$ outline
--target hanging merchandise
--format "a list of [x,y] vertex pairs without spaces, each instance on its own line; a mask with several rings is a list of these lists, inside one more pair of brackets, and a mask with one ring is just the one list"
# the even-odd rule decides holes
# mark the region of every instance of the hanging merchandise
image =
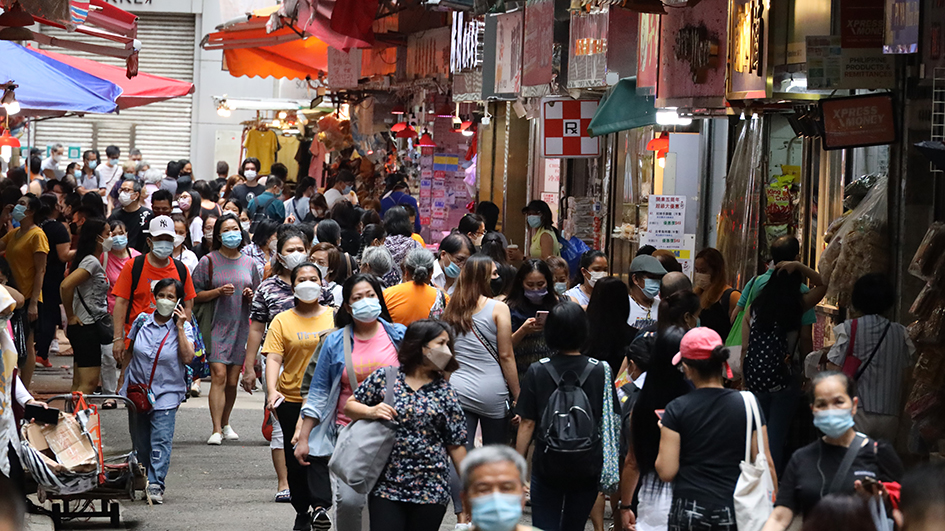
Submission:
[[339,151],[352,146],[354,142],[351,135],[350,124],[349,120],[340,120],[336,115],[332,114],[324,117],[317,121],[319,130],[318,139],[324,144],[328,151]]
[[271,165],[276,161],[276,152],[279,148],[279,143],[277,134],[261,123],[260,125],[246,132],[243,145],[246,150],[246,157],[252,157],[257,158],[260,162],[260,167],[258,171],[259,175],[268,175],[271,169]]
[[797,196],[800,168],[797,166],[781,165],[782,175],[774,177],[765,188],[765,233],[768,249],[775,240],[786,235],[794,234],[796,228],[795,217],[795,203]]

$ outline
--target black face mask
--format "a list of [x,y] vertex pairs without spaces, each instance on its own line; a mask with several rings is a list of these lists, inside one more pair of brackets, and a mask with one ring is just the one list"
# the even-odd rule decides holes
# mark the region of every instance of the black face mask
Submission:
[[73,222],[69,224],[70,231],[72,235],[78,235],[79,231],[79,229],[78,225],[74,222]]
[[493,297],[497,297],[501,294],[504,284],[503,278],[499,277],[500,278],[491,279],[490,282],[491,290],[492,288]]

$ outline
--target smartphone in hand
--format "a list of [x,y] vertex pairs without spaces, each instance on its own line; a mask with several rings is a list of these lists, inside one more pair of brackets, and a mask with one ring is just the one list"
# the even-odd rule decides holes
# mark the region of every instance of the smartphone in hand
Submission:
[[59,410],[55,408],[45,408],[39,405],[31,404],[27,404],[24,409],[25,410],[24,417],[28,420],[34,420],[39,423],[54,425],[58,424],[59,418]]
[[536,323],[543,326],[545,323],[547,319],[549,311],[537,311],[535,315],[535,319]]
[[665,409],[658,409],[654,411],[655,414],[658,418],[661,421],[664,415]]

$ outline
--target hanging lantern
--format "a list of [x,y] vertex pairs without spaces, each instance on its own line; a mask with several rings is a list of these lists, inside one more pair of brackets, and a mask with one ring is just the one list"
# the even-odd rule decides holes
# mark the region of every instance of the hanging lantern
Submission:
[[5,162],[9,162],[12,156],[14,148],[19,149],[21,145],[18,139],[10,135],[8,130],[5,130],[0,137],[0,156]]
[[397,104],[392,108],[391,113],[392,114],[397,115],[401,115],[405,114],[405,107],[401,104]]
[[421,147],[436,147],[436,145],[428,131],[424,131],[424,132],[420,137],[418,144]]
[[391,127],[391,132],[394,133],[398,133],[404,130],[409,124],[405,122],[398,122]]
[[418,136],[416,129],[412,125],[407,125],[404,129],[396,133],[396,138],[414,138]]

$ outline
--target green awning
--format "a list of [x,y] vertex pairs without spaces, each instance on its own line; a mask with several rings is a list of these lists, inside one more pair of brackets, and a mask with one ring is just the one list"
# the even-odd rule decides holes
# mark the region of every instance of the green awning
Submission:
[[636,77],[629,77],[620,80],[616,85],[609,90],[599,105],[597,111],[590,124],[588,131],[591,136],[597,136],[654,124],[656,123],[656,110],[654,106],[654,98],[636,95]]

